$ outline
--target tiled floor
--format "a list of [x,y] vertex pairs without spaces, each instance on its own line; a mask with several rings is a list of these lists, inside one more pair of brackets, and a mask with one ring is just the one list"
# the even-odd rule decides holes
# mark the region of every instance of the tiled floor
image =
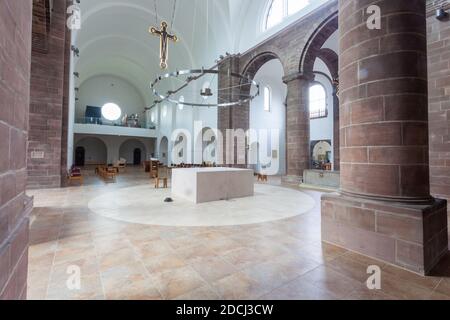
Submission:
[[[129,169],[127,173],[120,176],[116,184],[106,184],[94,177],[88,177],[84,186],[53,190],[41,190],[30,192],[35,198],[35,208],[31,231],[31,245],[29,255],[29,299],[450,299],[450,256],[435,272],[436,276],[425,278],[333,246],[322,244],[320,238],[320,194],[312,191],[303,191],[316,200],[315,209],[288,219],[249,225],[213,227],[176,227],[135,224],[109,219],[91,212],[87,206],[89,201],[98,195],[132,186],[152,183],[140,169]],[[365,283],[369,276],[366,272],[369,265],[381,266],[382,290],[368,290]],[[67,272],[70,266],[79,266],[81,273],[81,290],[69,290],[67,284],[70,276]]]

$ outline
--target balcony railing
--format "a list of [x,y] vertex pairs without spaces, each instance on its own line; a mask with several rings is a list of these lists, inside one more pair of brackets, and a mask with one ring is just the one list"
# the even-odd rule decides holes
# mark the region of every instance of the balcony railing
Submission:
[[76,119],[76,123],[79,124],[101,125],[104,126],[125,127],[134,128],[142,128],[146,129],[155,130],[156,126],[152,124],[144,124],[140,121],[136,120],[129,120],[125,123],[120,120],[114,121],[109,121],[102,118],[88,117],[81,117]]

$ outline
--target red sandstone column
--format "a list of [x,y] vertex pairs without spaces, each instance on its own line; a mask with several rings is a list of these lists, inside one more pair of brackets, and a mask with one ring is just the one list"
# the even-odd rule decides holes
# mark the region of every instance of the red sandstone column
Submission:
[[[409,1],[393,0],[375,1],[348,0],[340,2],[340,57],[341,149],[341,188],[343,193],[370,197],[403,201],[413,201],[430,200],[429,186],[428,143],[427,81],[425,0],[413,0]],[[382,14],[381,30],[369,30],[366,24],[369,15],[363,12],[372,4],[379,6]]]
[[32,200],[24,194],[27,177],[26,166],[26,150],[28,131],[29,93],[31,44],[32,0],[6,1],[0,0],[0,7],[0,300],[26,299],[27,295],[28,250],[29,242],[29,216],[32,209]]
[[[329,242],[422,274],[427,274],[448,250],[446,202],[431,198],[429,187],[427,76],[427,60],[425,0],[339,0],[340,68],[341,193],[337,195],[323,195],[322,200],[322,241]],[[370,29],[367,24],[373,14],[369,9],[371,5],[377,5],[381,13],[381,29]]]
[[287,183],[299,184],[303,179],[303,171],[310,168],[310,121],[308,103],[309,105],[309,94],[310,78],[299,73],[294,75],[285,77],[283,80],[287,85],[288,89],[286,116],[287,166],[287,176],[282,179]]

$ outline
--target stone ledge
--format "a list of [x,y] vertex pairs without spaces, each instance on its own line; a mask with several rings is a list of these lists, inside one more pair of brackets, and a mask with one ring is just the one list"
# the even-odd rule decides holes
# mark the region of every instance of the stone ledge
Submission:
[[436,199],[431,205],[416,205],[386,202],[349,197],[334,193],[322,195],[322,240],[403,268],[422,275],[427,275],[448,250],[448,238],[446,200]]

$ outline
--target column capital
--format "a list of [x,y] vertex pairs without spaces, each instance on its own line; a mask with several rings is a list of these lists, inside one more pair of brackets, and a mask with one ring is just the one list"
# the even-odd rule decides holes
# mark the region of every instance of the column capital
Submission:
[[300,80],[313,81],[314,79],[314,74],[310,73],[297,72],[284,76],[282,79],[282,81],[286,84],[295,80]]

